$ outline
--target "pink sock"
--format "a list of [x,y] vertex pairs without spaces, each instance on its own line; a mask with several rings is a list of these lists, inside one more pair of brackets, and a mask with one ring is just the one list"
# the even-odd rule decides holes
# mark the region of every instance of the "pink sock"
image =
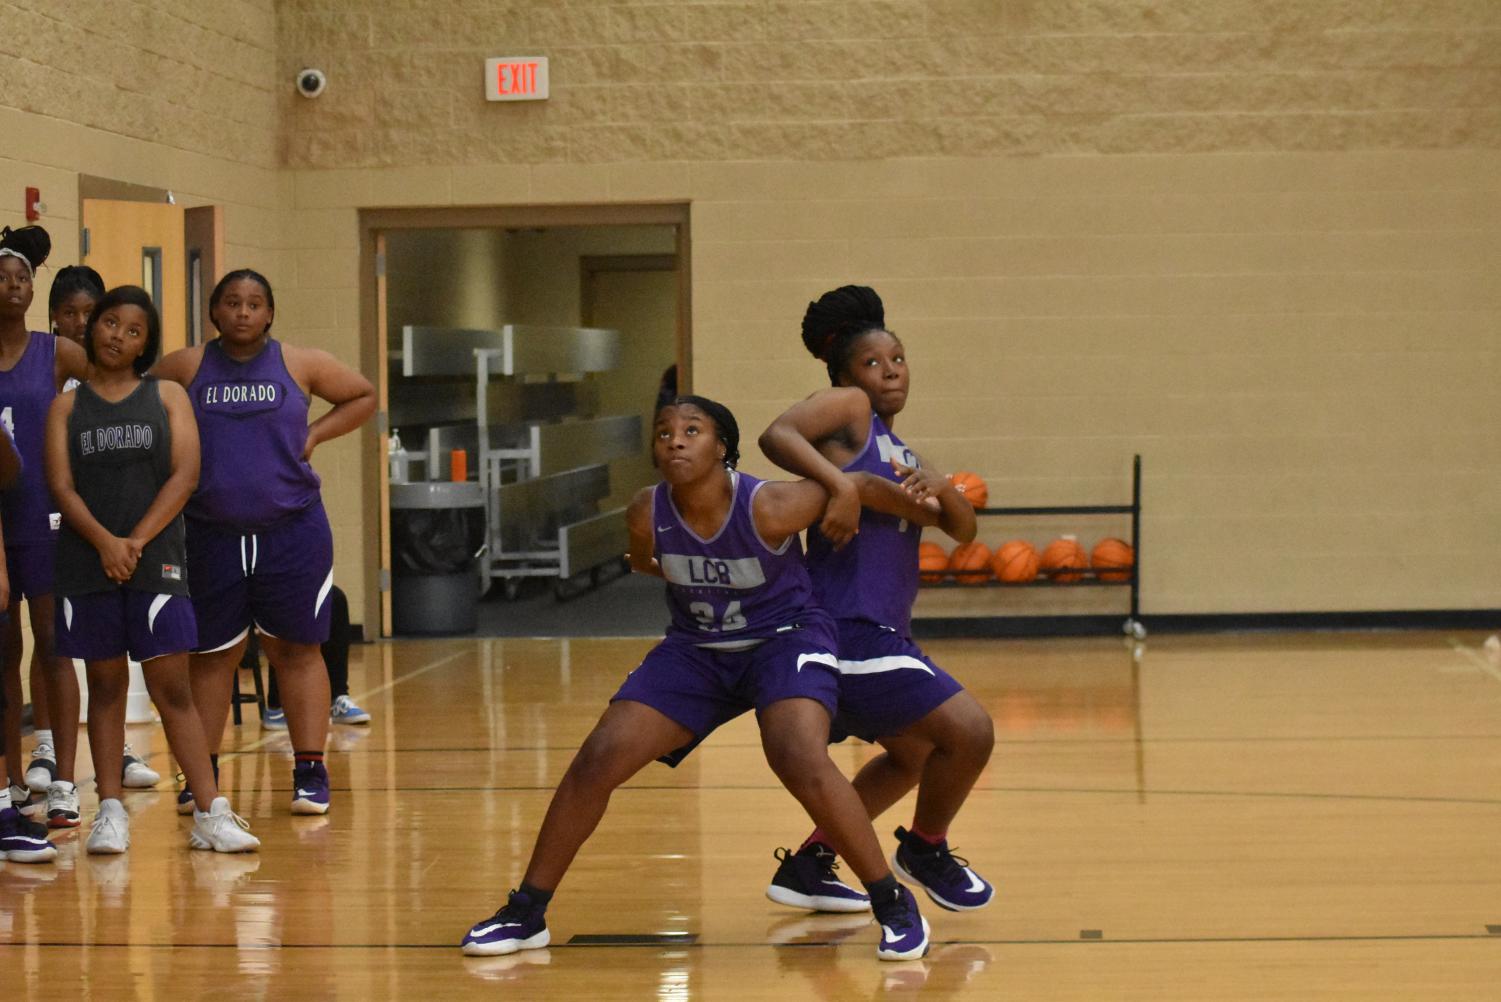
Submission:
[[800,852],[814,844],[818,844],[826,847],[832,849],[832,846],[821,829],[815,829],[811,835],[801,844],[798,851]]
[[915,824],[908,830],[910,834],[930,845],[936,847],[943,843],[946,839],[946,832],[938,835],[931,835],[922,831]]

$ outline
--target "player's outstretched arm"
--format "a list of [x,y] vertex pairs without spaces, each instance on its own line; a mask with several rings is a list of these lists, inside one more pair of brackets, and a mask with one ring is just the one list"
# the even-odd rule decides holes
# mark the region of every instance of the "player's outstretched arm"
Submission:
[[637,492],[627,509],[626,517],[630,550],[627,556],[632,571],[662,577],[662,571],[654,555],[654,535],[652,521],[654,487],[646,487]]
[[757,491],[753,503],[752,514],[757,533],[768,546],[776,550],[791,536],[803,531],[815,522],[825,510],[829,495],[821,485],[811,479],[790,482],[776,481],[766,483]]
[[925,463],[921,463],[916,469],[893,462],[894,470],[904,478],[900,488],[918,501],[924,503],[936,502],[939,510],[936,525],[958,543],[972,542],[978,532],[973,505],[957,490],[949,479]]
[[819,527],[837,548],[847,543],[858,531],[860,502],[856,486],[840,468],[824,454],[833,446],[844,445],[844,451],[854,453],[856,440],[861,448],[871,420],[869,400],[862,391],[849,387],[835,387],[816,393],[791,407],[774,421],[760,436],[759,445],[770,460],[787,471],[814,481],[823,487],[829,498]]

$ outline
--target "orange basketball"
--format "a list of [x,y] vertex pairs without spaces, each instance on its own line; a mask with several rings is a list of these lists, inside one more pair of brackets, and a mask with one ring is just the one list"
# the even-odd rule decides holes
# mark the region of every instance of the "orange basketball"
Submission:
[[944,580],[941,572],[947,569],[949,560],[949,553],[940,545],[933,542],[921,542],[918,555],[919,559],[920,581],[934,583]]
[[[1111,537],[1099,541],[1092,550],[1090,557],[1091,566],[1098,572],[1098,578],[1102,581],[1121,582],[1130,581],[1130,570],[1134,565],[1134,549],[1121,539]],[[1105,573],[1116,568],[1124,569],[1118,572]]]
[[1012,540],[1005,543],[996,551],[992,560],[992,569],[995,577],[1004,582],[1019,583],[1030,582],[1036,578],[1039,567],[1039,557],[1034,547],[1028,542],[1021,540]]
[[960,584],[975,585],[981,584],[990,577],[991,550],[978,540],[957,546],[949,558],[948,569],[956,573],[955,578]]
[[958,492],[964,496],[976,509],[985,507],[988,500],[988,488],[986,482],[976,473],[965,471],[959,471],[947,476]]
[[1040,558],[1040,568],[1053,580],[1060,583],[1074,583],[1081,580],[1082,575],[1066,572],[1076,569],[1082,569],[1088,566],[1088,560],[1085,553],[1073,535],[1066,535],[1051,542],[1044,550]]

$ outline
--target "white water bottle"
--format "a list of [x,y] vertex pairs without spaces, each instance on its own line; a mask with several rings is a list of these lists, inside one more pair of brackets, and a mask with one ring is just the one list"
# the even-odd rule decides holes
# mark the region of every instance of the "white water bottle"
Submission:
[[407,453],[402,444],[398,430],[393,428],[388,444],[388,451],[390,471],[389,476],[390,481],[394,483],[406,483],[409,477]]

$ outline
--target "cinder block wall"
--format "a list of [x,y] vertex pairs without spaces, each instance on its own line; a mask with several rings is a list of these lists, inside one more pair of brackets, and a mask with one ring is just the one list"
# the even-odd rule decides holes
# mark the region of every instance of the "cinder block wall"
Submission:
[[[1105,2],[891,2],[430,4],[419,10],[280,5],[281,75],[310,64],[329,71],[330,89],[317,103],[282,95],[285,160],[295,176],[292,236],[353,231],[356,206],[691,200],[696,389],[726,399],[752,430],[824,380],[795,337],[803,305],[826,288],[852,280],[876,285],[911,353],[916,393],[899,427],[938,466],[981,471],[999,504],[1102,503],[1124,498],[1131,454],[1145,456],[1146,611],[1164,613],[1495,607],[1501,597],[1490,559],[1501,541],[1495,449],[1501,421],[1488,399],[1497,381],[1498,221],[1501,217],[1501,6],[1469,2]],[[549,55],[554,95],[546,104],[484,103],[481,70],[486,55]],[[987,525],[990,541],[1075,530],[1088,541],[1119,523]],[[355,313],[354,274],[323,289],[341,317]],[[1111,607],[1098,592],[1046,598],[1061,609]],[[994,594],[944,598],[945,607],[984,608]],[[1011,608],[1043,612],[1038,602],[1006,593]]]
[[[1130,454],[1145,455],[1148,613],[1496,607],[1501,590],[1489,565],[1499,539],[1496,408],[1501,119],[1501,6],[1469,0],[1139,2],[1044,0],[704,3],[342,3],[215,0],[185,8],[24,1],[1,47],[2,221],[16,223],[22,185],[41,183],[59,239],[59,263],[76,254],[76,177],[82,173],[174,189],[190,203],[225,203],[231,261],[263,268],[277,285],[280,331],[354,361],[360,351],[356,212],[362,207],[689,200],[692,204],[695,387],[725,399],[752,430],[823,379],[794,336],[804,303],[835,283],[869,281],[886,295],[891,325],[908,340],[917,387],[899,429],[942,468],[972,467],[988,477],[998,503],[1099,502],[1122,496]],[[319,451],[340,559],[335,571],[358,609],[366,604],[359,443],[352,438]],[[554,97],[541,104],[486,104],[480,72],[486,55],[549,55]],[[329,72],[329,92],[316,102],[295,97],[289,80],[305,64]]]

